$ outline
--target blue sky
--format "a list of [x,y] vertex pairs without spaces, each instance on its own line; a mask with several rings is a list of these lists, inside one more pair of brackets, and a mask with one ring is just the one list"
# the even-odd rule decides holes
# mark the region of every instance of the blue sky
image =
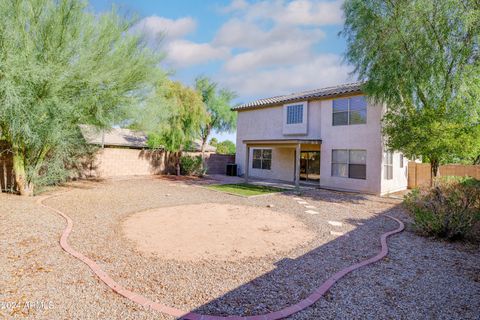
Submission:
[[[235,91],[238,96],[235,102],[240,103],[259,98],[324,87],[355,80],[350,74],[351,67],[342,63],[342,55],[345,49],[345,41],[337,35],[342,28],[343,18],[341,8],[342,0],[282,0],[260,1],[238,0],[210,1],[190,0],[163,1],[157,0],[91,0],[91,5],[96,12],[108,11],[114,4],[121,12],[136,13],[141,18],[135,27],[149,37],[152,44],[167,55],[162,66],[174,72],[172,77],[190,86],[198,75],[207,75],[222,86]],[[235,141],[235,133],[219,134],[215,135],[220,140],[229,139]],[[159,42],[159,34],[163,34],[163,39]]]

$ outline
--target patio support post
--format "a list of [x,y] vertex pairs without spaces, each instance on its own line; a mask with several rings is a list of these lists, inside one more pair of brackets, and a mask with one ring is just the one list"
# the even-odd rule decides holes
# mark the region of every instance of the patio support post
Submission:
[[245,164],[244,175],[245,183],[248,183],[249,169],[249,160],[250,148],[248,144],[246,146],[245,160]]
[[298,192],[299,189],[300,179],[300,161],[301,147],[300,143],[297,143],[296,147],[295,158],[295,188]]

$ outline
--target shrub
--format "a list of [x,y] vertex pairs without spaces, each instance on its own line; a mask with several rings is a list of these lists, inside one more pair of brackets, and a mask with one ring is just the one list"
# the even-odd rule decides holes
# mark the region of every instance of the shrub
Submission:
[[437,181],[433,188],[421,190],[417,188],[405,197],[404,204],[414,218],[414,227],[421,234],[434,236],[451,240],[458,240],[465,239],[480,242],[480,180],[472,178],[445,177]]
[[204,173],[202,169],[202,157],[200,156],[195,156],[195,157],[186,155],[188,156],[181,156],[180,159],[180,166],[181,174],[184,175],[203,175]]

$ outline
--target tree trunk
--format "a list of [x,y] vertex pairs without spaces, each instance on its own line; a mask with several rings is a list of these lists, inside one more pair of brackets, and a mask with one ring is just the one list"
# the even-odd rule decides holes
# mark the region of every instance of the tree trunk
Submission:
[[176,152],[175,155],[176,163],[175,167],[176,171],[176,175],[179,176],[180,176],[181,172],[180,163],[180,152]]
[[205,158],[205,150],[207,142],[207,138],[202,137],[201,151],[202,165],[202,171],[204,170],[206,165]]
[[24,157],[18,149],[14,149],[13,160],[13,168],[15,175],[15,181],[20,195],[25,196],[33,196],[33,190],[34,188],[33,183],[28,181],[25,168],[25,164]]
[[473,162],[473,165],[480,165],[480,155],[478,155]]
[[208,139],[208,135],[209,137],[211,130],[209,126],[208,128],[206,128],[201,138],[202,142],[201,147],[202,168],[202,175],[206,170],[205,150],[207,143]]
[[439,169],[439,164],[438,160],[434,159],[432,159],[430,160],[431,170],[431,186],[435,185],[435,184]]

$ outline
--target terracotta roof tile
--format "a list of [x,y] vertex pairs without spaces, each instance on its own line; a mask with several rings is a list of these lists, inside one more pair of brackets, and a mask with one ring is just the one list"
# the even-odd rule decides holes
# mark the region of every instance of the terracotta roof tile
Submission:
[[363,82],[354,82],[335,86],[312,90],[289,94],[290,95],[277,96],[268,98],[260,99],[247,103],[236,106],[232,110],[240,111],[243,110],[256,108],[269,106],[277,104],[292,102],[303,100],[308,100],[316,98],[327,97],[332,97],[345,94],[352,93],[360,93]]

